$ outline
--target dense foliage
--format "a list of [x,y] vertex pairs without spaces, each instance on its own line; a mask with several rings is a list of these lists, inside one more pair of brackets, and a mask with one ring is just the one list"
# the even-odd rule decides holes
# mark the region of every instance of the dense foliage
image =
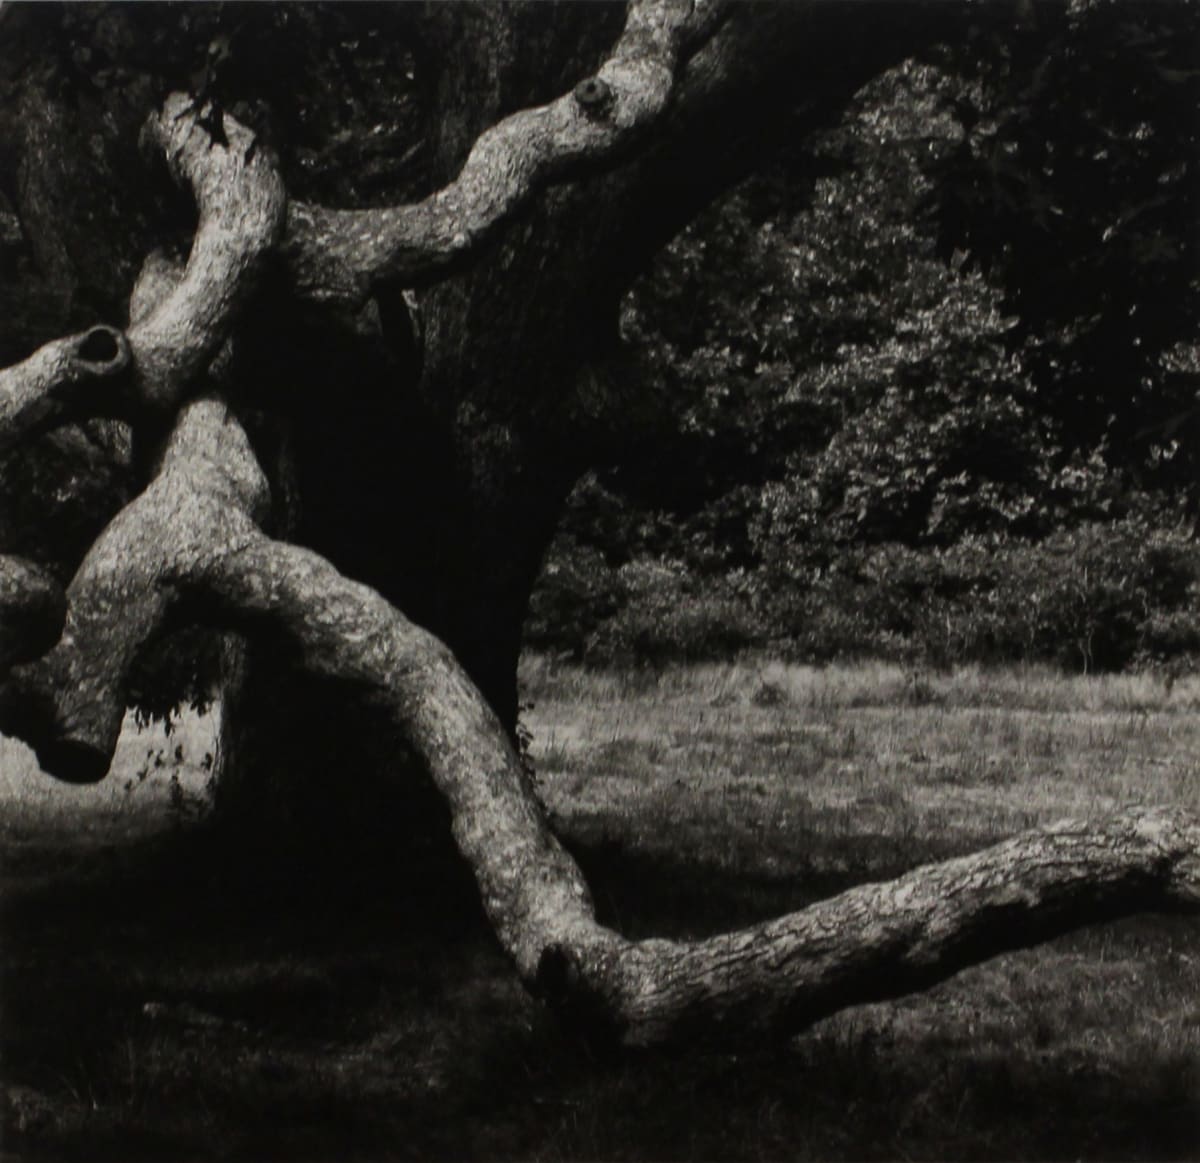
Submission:
[[998,42],[976,41],[891,71],[867,87],[837,127],[785,150],[772,171],[755,176],[673,242],[627,301],[624,330],[653,370],[648,390],[685,401],[677,426],[577,488],[533,605],[528,640],[597,661],[709,656],[763,643],[804,658],[870,653],[931,659],[1045,658],[1086,669],[1183,660],[1200,646],[1200,562],[1192,534],[1197,505],[1197,238],[1197,5],[1099,3],[1033,9],[1035,23]]

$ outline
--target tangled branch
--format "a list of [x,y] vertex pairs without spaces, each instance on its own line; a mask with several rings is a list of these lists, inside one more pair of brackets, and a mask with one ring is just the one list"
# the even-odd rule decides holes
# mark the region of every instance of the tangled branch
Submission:
[[717,31],[728,8],[724,0],[633,0],[622,36],[597,74],[549,104],[513,113],[478,137],[457,179],[419,203],[382,209],[341,211],[295,202],[289,208],[288,227],[282,250],[298,293],[318,301],[360,303],[374,283],[387,278],[409,285],[434,281],[466,263],[542,188],[584,167],[601,168],[640,143],[666,112],[682,62]]
[[379,711],[421,756],[450,809],[454,839],[475,876],[490,923],[527,986],[599,1037],[624,1046],[778,1038],[847,1005],[923,988],[985,957],[1091,922],[1146,909],[1200,908],[1200,820],[1192,813],[1135,811],[1098,824],[1059,823],[965,858],[921,868],[889,883],[866,885],[767,923],[700,941],[630,940],[597,922],[584,876],[553,833],[501,723],[445,646],[368,587],[345,577],[320,556],[263,534],[270,492],[235,409],[220,393],[233,325],[271,252],[281,248],[301,296],[355,302],[378,278],[436,278],[477,251],[536,191],[582,164],[603,164],[642,139],[667,108],[681,61],[721,23],[719,0],[636,0],[614,51],[597,75],[548,105],[514,114],[481,136],[456,181],[416,206],[354,213],[291,206],[268,153],[228,116],[217,142],[193,101],[174,95],[147,126],[147,136],[194,194],[200,219],[186,267],[151,255],[134,292],[127,332],[101,327],[52,343],[0,375],[0,446],[80,413],[118,406],[171,424],[151,482],[99,535],[65,593],[29,564],[0,556],[0,666],[14,667],[0,703],[1,725],[32,742],[46,771],[72,781],[101,779],[112,761],[133,660],[144,645],[180,618],[274,634],[294,647],[300,669],[342,684]]

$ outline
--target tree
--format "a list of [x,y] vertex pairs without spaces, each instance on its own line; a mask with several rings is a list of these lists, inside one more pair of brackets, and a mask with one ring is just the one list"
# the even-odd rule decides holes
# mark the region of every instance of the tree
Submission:
[[[526,985],[599,1039],[628,1046],[782,1036],[842,1006],[924,987],[987,955],[1135,909],[1194,907],[1200,899],[1200,821],[1187,814],[1140,810],[1100,824],[1064,823],[884,884],[866,885],[767,924],[702,941],[629,940],[597,923],[580,869],[551,832],[515,747],[515,668],[525,603],[562,500],[581,469],[643,419],[635,354],[620,342],[620,295],[658,249],[782,135],[806,132],[835,115],[864,82],[920,45],[1001,10],[926,4],[738,6],[716,0],[636,0],[624,6],[458,5],[283,9],[3,8],[7,84],[1,118],[17,266],[30,286],[19,360],[0,373],[0,438],[17,458],[46,440],[70,461],[72,440],[108,473],[102,503],[70,514],[89,536],[59,540],[20,511],[46,502],[46,489],[14,490],[3,577],[4,727],[34,745],[45,770],[66,780],[99,780],[107,771],[139,657],[179,625],[216,628],[230,718],[219,807],[259,828],[304,803],[325,822],[377,772],[399,787],[419,768],[435,788],[492,925]],[[339,178],[338,140],[321,152],[304,143],[321,118],[262,78],[295,75],[298,64],[345,92],[346,133],[374,132],[412,163],[383,183],[403,198],[379,206],[368,151],[354,152],[356,179]],[[194,199],[194,221],[158,177],[164,168]],[[160,97],[188,67],[191,90]],[[303,197],[316,192],[351,205],[334,209]]]
[[[966,538],[983,538],[994,562],[1052,561],[1037,544],[1049,534],[1089,522],[1114,523],[1154,524],[1184,545],[1195,492],[1186,431],[1194,419],[1190,301],[1196,286],[1192,225],[1195,77],[1187,67],[1199,29],[1194,4],[1042,6],[1030,26],[1009,29],[902,63],[864,85],[833,128],[784,144],[768,164],[704,212],[658,256],[629,298],[626,327],[645,349],[654,387],[673,401],[674,423],[575,490],[533,603],[536,640],[587,655],[679,656],[721,648],[693,603],[681,625],[679,592],[663,571],[644,595],[632,571],[682,562],[705,583],[705,608],[718,615],[723,588],[753,595],[755,619],[724,619],[743,647],[769,636],[805,657],[849,650],[1027,652],[1030,635],[967,632],[980,595],[944,553]],[[866,554],[910,560],[909,576],[930,583],[907,588],[907,610],[883,593],[873,603]],[[1046,656],[1081,658],[1063,623],[1035,636]],[[1025,569],[994,574],[989,588],[1010,589],[1017,609],[1029,580]],[[941,596],[963,606],[951,618],[923,616]],[[1145,609],[1142,622],[1188,614]],[[609,569],[583,569],[599,549]],[[1132,651],[1117,651],[1107,664],[1124,665]],[[1152,328],[1142,317],[1159,297]]]
[[1200,91],[1194,56],[1200,13],[1194,4],[1044,5],[1010,40],[1003,54],[978,55],[957,105],[966,131],[946,165],[944,247],[966,247],[975,261],[1001,278],[1027,363],[1038,383],[1055,385],[1045,402],[1063,441],[1077,450],[1102,446],[1110,467],[1128,472],[1143,485],[1180,495],[1195,512],[1195,366],[1191,327],[1197,308],[1196,215],[1200,184],[1189,161],[1198,140],[1194,112]]

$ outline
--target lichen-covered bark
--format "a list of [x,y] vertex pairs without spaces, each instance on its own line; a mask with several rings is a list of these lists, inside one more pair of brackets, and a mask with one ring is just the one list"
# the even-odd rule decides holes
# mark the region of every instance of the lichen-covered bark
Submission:
[[[196,106],[186,95],[175,93],[147,123],[144,132],[148,141],[162,151],[173,174],[192,190],[200,217],[185,271],[171,294],[134,322],[128,332],[141,399],[161,412],[174,406],[214,358],[262,271],[262,265],[283,231],[287,195],[267,149],[257,148],[254,134],[218,110]],[[219,133],[204,122],[215,118],[222,126]]]
[[[67,590],[68,609],[62,636],[48,653],[12,671],[0,702],[0,724],[33,745],[44,771],[69,782],[93,782],[107,774],[124,717],[130,670],[137,655],[163,627],[176,596],[158,583],[171,561],[191,559],[234,535],[226,526],[242,509],[264,519],[270,491],[240,426],[228,421],[225,405],[215,398],[184,404],[149,488],[118,514],[89,550]],[[225,146],[214,141],[184,98],[175,96],[148,125],[148,136],[166,152],[174,170],[192,183],[201,217],[186,268],[157,252],[149,256],[130,299],[130,328],[125,334],[97,328],[85,336],[46,345],[23,364],[0,374],[0,390],[11,376],[16,400],[71,399],[64,391],[97,376],[96,365],[83,358],[103,339],[118,371],[133,360],[132,409],[166,410],[197,389],[201,372],[220,373],[230,360],[225,344],[238,305],[245,300],[262,260],[281,228],[285,195],[269,160],[246,163],[250,135],[230,119]],[[15,407],[13,428],[47,405]]]
[[208,567],[189,581],[220,607],[215,615],[245,629],[262,620],[300,646],[308,670],[352,686],[361,697],[383,707],[424,759],[451,812],[454,840],[476,876],[487,915],[526,984],[592,1033],[630,1048],[680,1043],[749,1044],[781,1038],[845,1006],[892,997],[928,986],[995,953],[1027,946],[1085,924],[1146,910],[1200,909],[1200,818],[1181,812],[1132,811],[1103,821],[1067,821],[1021,836],[972,856],[914,870],[894,882],[865,885],[775,921],[701,941],[627,940],[597,923],[581,872],[554,837],[501,724],[443,645],[405,619],[371,589],[349,581],[308,551],[262,539],[208,560]]
[[67,590],[68,611],[62,636],[47,654],[13,670],[0,711],[2,726],[32,744],[45,771],[68,782],[93,782],[104,777],[111,763],[126,708],[129,671],[140,650],[165,626],[179,595],[163,581],[172,571],[187,572],[208,554],[218,553],[247,534],[250,515],[263,519],[268,499],[267,485],[242,431],[221,401],[204,397],[185,406],[164,451],[161,470],[145,492],[123,509],[96,541]]
[[1104,821],[1068,821],[1016,838],[975,855],[915,870],[891,883],[866,885],[772,922],[701,941],[629,941],[597,924],[583,876],[556,839],[498,720],[442,644],[410,623],[372,590],[339,576],[326,562],[305,550],[261,539],[207,560],[206,570],[186,580],[220,605],[220,615],[243,629],[262,619],[299,646],[307,670],[349,685],[363,698],[383,707],[423,758],[450,808],[455,842],[475,874],[489,920],[527,985],[598,1034],[631,1048],[695,1041],[735,1044],[782,1037],[841,1008],[924,988],[979,960],[1087,924],[1140,910],[1200,908],[1200,820],[1183,812],[1136,811]]

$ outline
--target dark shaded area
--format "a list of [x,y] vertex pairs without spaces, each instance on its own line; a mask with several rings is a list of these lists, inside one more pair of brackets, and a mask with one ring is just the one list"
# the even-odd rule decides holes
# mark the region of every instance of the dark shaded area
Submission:
[[[970,1047],[969,1014],[951,984],[881,1017],[824,1026],[773,1053],[598,1061],[521,991],[482,922],[466,882],[441,867],[397,853],[372,882],[334,874],[316,853],[308,873],[279,880],[190,833],[125,847],[68,850],[16,833],[3,865],[0,1051],[6,1067],[4,1147],[26,1158],[95,1159],[622,1158],[896,1158],[900,1153],[962,1158],[1188,1158],[1196,1139],[1195,1065],[1164,1055],[1117,1070],[1049,1043],[1040,1057],[1021,1048],[993,1057]],[[636,928],[680,920],[713,927],[785,904],[783,889],[749,871],[717,880],[701,871],[584,850],[601,901]],[[1200,931],[1147,918],[1062,941],[1068,948],[1139,951],[1150,960],[1200,953]],[[908,1032],[907,1005],[938,1016],[925,1033]],[[844,886],[830,883],[794,886],[790,903]]]
[[5,665],[38,657],[58,641],[66,618],[66,602],[64,593],[53,577],[33,564],[16,557],[0,555],[0,664]]

